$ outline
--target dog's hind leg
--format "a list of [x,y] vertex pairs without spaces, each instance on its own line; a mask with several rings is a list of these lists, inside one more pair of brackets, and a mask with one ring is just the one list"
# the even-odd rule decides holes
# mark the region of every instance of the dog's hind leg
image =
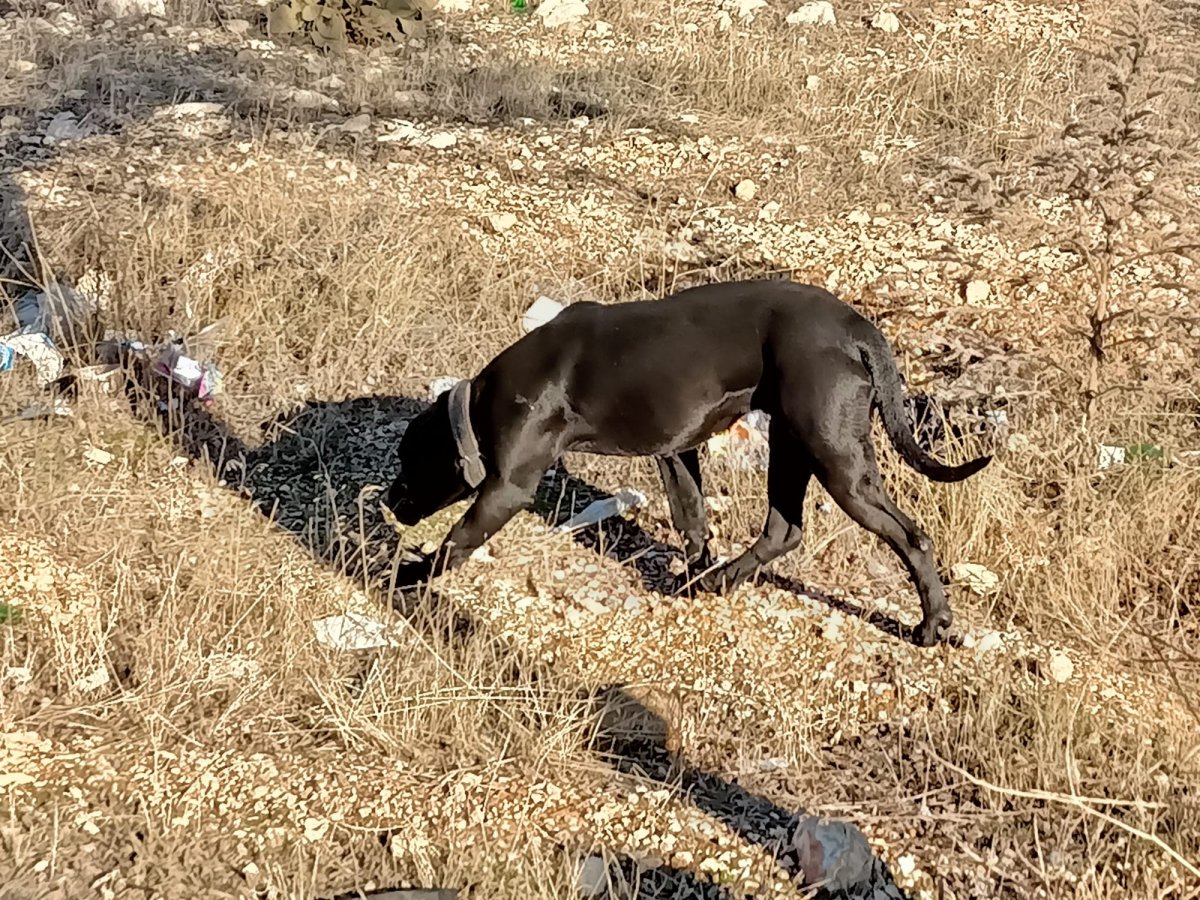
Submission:
[[707,523],[701,481],[698,450],[692,449],[673,455],[658,458],[657,462],[664,485],[675,529],[681,534],[684,540],[686,558],[689,571],[701,571],[711,564],[708,546]]
[[768,492],[769,510],[761,535],[749,549],[722,567],[709,573],[700,580],[706,590],[718,591],[731,589],[754,574],[762,567],[799,546],[802,538],[802,519],[804,502],[812,470],[806,451],[794,438],[785,422],[773,416],[770,424],[769,437]]
[[809,410],[801,433],[815,464],[815,473],[833,499],[853,520],[885,541],[894,550],[906,567],[920,597],[923,619],[914,632],[914,642],[921,646],[931,646],[944,636],[952,623],[952,615],[936,565],[931,540],[913,520],[899,508],[885,490],[871,440],[870,417],[871,389],[865,378],[859,386],[840,381],[832,390],[822,392],[823,402],[818,410]]

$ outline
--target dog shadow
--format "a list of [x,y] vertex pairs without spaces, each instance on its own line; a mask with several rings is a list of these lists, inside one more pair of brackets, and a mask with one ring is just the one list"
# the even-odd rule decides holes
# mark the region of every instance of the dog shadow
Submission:
[[[396,560],[418,561],[417,549],[401,547],[395,530],[384,521],[379,499],[396,472],[398,443],[409,420],[429,405],[427,401],[406,397],[376,395],[337,401],[308,402],[259,426],[264,443],[252,448],[231,438],[223,428],[196,423],[184,431],[190,455],[207,454],[220,468],[219,475],[244,493],[264,513],[272,512],[278,525],[304,541],[325,562],[351,574],[377,580],[386,575],[403,597],[413,596],[419,584],[397,583],[392,575]],[[672,567],[683,562],[683,550],[655,538],[635,522],[617,517],[571,531],[574,542],[635,569],[645,591],[667,596],[677,589]],[[574,475],[560,460],[540,483],[531,510],[550,528],[561,525],[590,504],[611,498],[611,493]],[[793,579],[765,571],[758,576],[758,583],[812,598],[844,614],[858,617],[897,640],[911,640],[910,632],[895,618],[816,591]],[[320,498],[295,488],[314,472],[327,473]]]

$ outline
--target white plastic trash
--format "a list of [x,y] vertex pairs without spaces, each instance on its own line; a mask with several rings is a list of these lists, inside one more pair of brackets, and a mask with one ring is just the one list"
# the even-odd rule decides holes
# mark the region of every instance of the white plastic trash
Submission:
[[830,893],[850,892],[870,879],[874,868],[874,854],[864,834],[855,826],[847,822],[810,816],[801,821],[793,836],[793,842],[803,874],[806,887],[822,886]]
[[521,321],[521,327],[526,334],[555,318],[565,307],[560,303],[545,295],[538,297],[535,301],[526,311]]
[[556,533],[571,532],[598,523],[606,519],[620,515],[632,508],[646,504],[646,496],[634,489],[623,489],[616,492],[613,496],[593,502],[571,518],[554,529]]
[[1126,462],[1126,449],[1120,446],[1100,444],[1098,448],[1098,468],[1102,470],[1122,465]]
[[24,357],[32,363],[35,369],[38,386],[45,387],[59,378],[64,368],[64,359],[51,338],[43,333],[15,333],[0,337],[0,371],[5,371],[14,367],[16,356]]
[[442,376],[434,379],[429,383],[429,397],[430,401],[434,401],[442,394],[453,388],[462,379],[451,376]]
[[400,646],[388,625],[355,612],[347,612],[346,614],[327,617],[313,621],[315,637],[319,643],[334,650],[345,651],[366,650]]
[[707,442],[708,451],[715,457],[724,458],[730,466],[736,469],[765,471],[768,467],[769,457],[769,415],[758,410],[754,410],[735,422],[730,428],[711,437]]

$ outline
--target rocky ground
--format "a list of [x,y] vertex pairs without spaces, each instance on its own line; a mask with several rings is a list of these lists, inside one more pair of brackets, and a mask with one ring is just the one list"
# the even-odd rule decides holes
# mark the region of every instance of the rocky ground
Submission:
[[[0,642],[0,783],[5,809],[0,896],[328,896],[402,884],[450,885],[475,898],[576,896],[579,859],[598,856],[614,897],[807,896],[816,870],[805,814],[861,828],[872,854],[837,897],[1200,897],[1195,631],[1200,521],[1193,262],[1155,252],[1187,233],[1200,191],[1191,146],[1167,126],[1146,157],[1171,162],[1130,183],[1169,185],[1167,201],[1106,224],[1075,186],[1078,172],[1122,198],[1112,159],[1063,129],[1098,83],[1090,61],[1133,21],[1167,51],[1194,46],[1196,17],[1186,4],[1134,13],[1096,4],[966,2],[894,7],[737,3],[592,4],[576,22],[510,13],[506,4],[442,4],[420,41],[334,57],[265,36],[260,6],[179,3],[147,14],[109,3],[0,4],[0,141],[11,298],[51,276],[79,286],[87,326],[57,337],[73,368],[92,363],[99,331],[156,338],[221,322],[213,353],[225,377],[216,402],[164,423],[153,402],[83,383],[66,417],[8,419],[0,436]],[[901,567],[813,490],[804,550],[728,598],[667,594],[678,543],[650,465],[572,458],[544,483],[538,502],[462,570],[417,593],[392,584],[393,561],[437,537],[457,513],[399,535],[378,511],[399,434],[437,376],[470,374],[511,339],[533,298],[624,300],[737,275],[789,277],[825,285],[876,318],[898,348],[907,378],[969,434],[931,437],[942,456],[994,449],[997,461],[969,483],[933,488],[889,463],[889,484],[935,537],[960,625],[952,645],[923,651],[906,642],[916,603]],[[762,521],[764,478],[715,456],[705,462],[715,546],[734,554]],[[1125,241],[1111,277],[1109,392],[1081,431],[1078,393],[1104,240]],[[624,485],[642,489],[648,505],[573,536],[551,531],[572,512]],[[383,624],[377,647],[349,652],[325,646],[313,623],[352,613]],[[1124,96],[1163,92],[1157,118],[1190,127],[1196,85],[1160,74]],[[0,375],[2,412],[24,411],[44,394],[20,367]],[[1159,447],[1161,458],[1101,469],[1099,445]]]

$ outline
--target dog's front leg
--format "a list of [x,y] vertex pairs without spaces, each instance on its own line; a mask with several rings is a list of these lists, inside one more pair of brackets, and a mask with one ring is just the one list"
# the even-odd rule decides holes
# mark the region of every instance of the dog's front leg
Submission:
[[436,575],[458,567],[516,514],[532,503],[537,483],[531,486],[489,477],[481,486],[474,502],[462,517],[451,529],[437,553],[432,574]]

